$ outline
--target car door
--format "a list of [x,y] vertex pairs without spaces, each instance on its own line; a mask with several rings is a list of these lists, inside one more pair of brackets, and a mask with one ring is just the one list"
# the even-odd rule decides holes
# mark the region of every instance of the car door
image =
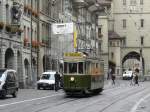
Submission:
[[6,86],[7,94],[12,94],[14,92],[15,86],[15,81],[14,72],[8,72],[7,75],[6,82]]

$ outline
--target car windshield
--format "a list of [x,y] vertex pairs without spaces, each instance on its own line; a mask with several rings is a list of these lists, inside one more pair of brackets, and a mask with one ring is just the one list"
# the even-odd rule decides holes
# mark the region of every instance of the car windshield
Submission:
[[132,71],[126,71],[126,74],[132,74]]
[[0,81],[2,78],[2,76],[5,71],[6,70],[0,70]]
[[54,80],[54,75],[52,74],[42,74],[42,75],[41,79],[48,80]]

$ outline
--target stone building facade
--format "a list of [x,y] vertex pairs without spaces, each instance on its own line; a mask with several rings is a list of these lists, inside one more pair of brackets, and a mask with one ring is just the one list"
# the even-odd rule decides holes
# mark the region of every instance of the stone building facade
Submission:
[[150,66],[149,55],[150,50],[149,41],[150,41],[149,34],[149,27],[150,11],[149,7],[150,1],[148,0],[115,0],[112,2],[112,6],[111,15],[109,19],[109,26],[110,24],[109,31],[110,32],[109,39],[109,59],[114,67],[115,69],[115,73],[121,76],[123,71],[129,69],[133,70],[137,67],[140,71],[140,74],[146,76],[150,75],[150,71],[149,66]]
[[[83,0],[79,1],[75,0],[13,0],[0,0],[0,68],[9,68],[17,70],[17,75],[20,88],[27,88],[36,87],[36,82],[42,72],[49,70],[59,70],[61,73],[63,68],[62,69],[63,60],[62,62],[64,52],[68,52],[77,51],[86,52],[94,56],[100,57],[100,47],[101,42],[98,38],[98,34],[97,13],[92,13],[98,11],[97,8],[93,10],[93,6],[95,6],[95,2],[92,0]],[[73,23],[77,30],[77,48],[74,48],[73,43],[74,45],[73,38],[73,34],[57,35],[52,34],[52,23]]]

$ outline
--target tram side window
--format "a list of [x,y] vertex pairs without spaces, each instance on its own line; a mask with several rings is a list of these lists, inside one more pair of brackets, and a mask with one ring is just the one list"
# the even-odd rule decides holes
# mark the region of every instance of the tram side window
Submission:
[[77,73],[77,63],[69,63],[69,73]]
[[88,60],[85,64],[85,73],[88,74],[90,73],[90,62]]
[[83,74],[83,62],[79,62],[78,69],[79,74]]
[[66,62],[64,62],[64,73],[67,73],[67,67],[68,63]]

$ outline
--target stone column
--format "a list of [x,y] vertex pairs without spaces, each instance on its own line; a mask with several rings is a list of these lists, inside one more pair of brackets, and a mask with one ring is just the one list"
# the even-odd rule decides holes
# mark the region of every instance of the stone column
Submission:
[[17,62],[17,50],[15,50],[14,53],[14,59],[13,63],[14,61],[13,66],[14,64],[13,70],[14,68],[17,72],[17,65],[18,67]]
[[2,68],[5,68],[5,48],[4,50],[2,46],[1,51],[1,62]]

